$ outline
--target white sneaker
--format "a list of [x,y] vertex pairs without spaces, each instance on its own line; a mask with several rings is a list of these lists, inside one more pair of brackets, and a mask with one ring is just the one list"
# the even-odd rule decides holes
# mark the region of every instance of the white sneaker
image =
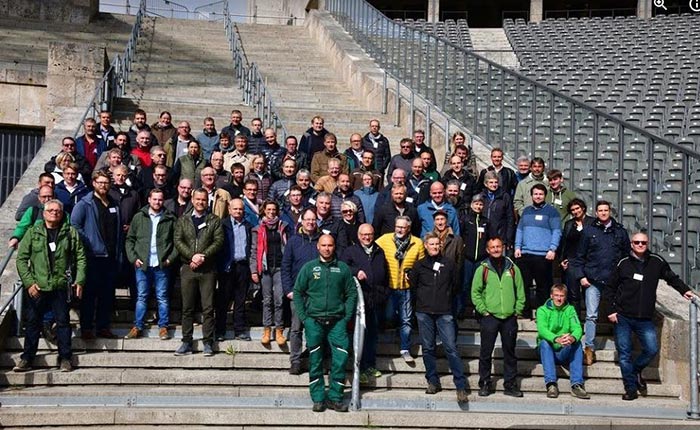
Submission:
[[415,361],[408,350],[401,350],[400,353],[400,355],[404,360],[407,364],[411,364],[415,363]]

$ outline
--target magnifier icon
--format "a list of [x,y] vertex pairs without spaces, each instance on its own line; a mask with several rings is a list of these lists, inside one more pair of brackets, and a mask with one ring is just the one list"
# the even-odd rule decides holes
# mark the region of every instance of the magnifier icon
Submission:
[[668,10],[665,5],[665,0],[654,0],[654,5],[659,8],[663,8],[664,10],[668,11]]

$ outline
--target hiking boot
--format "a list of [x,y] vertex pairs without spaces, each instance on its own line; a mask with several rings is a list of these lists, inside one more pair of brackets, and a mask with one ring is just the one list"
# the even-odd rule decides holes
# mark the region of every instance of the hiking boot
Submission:
[[638,395],[636,391],[626,391],[625,394],[622,395],[622,400],[629,401],[630,401],[634,400],[638,398]]
[[263,335],[262,335],[261,339],[261,343],[266,346],[270,345],[271,339],[271,327],[264,327]]
[[491,384],[485,384],[481,386],[478,392],[478,396],[483,397],[488,397],[492,392],[489,385]]
[[437,384],[438,385],[430,383],[429,383],[427,388],[425,391],[426,394],[430,394],[431,395],[436,394],[441,391],[442,391],[442,389],[441,385]]
[[160,340],[166,340],[170,339],[170,336],[167,327],[161,327],[159,330],[159,336]]
[[[549,383],[551,384],[547,384],[547,398],[558,398],[559,394],[559,390],[557,384],[555,383]],[[573,390],[572,388],[572,392],[573,394]]]
[[414,358],[413,358],[408,350],[402,350],[401,352],[400,350],[400,355],[407,364],[414,364],[415,362]]
[[366,370],[366,372],[367,374],[376,378],[383,376],[382,375],[381,371],[373,367],[371,367]]
[[174,354],[176,356],[181,356],[188,355],[192,354],[192,344],[189,342],[182,342],[180,346],[177,349]]
[[315,412],[321,412],[325,411],[326,407],[325,402],[314,402],[313,404],[312,411]]
[[511,387],[505,388],[503,394],[507,396],[514,397],[523,397],[523,393],[517,387],[513,386]]
[[646,397],[648,393],[648,388],[646,380],[642,377],[641,372],[639,372],[636,377],[637,383],[637,389],[640,395],[644,397]]
[[103,329],[98,331],[97,336],[98,337],[108,339],[116,339],[119,337],[118,336],[108,329]]
[[214,352],[212,348],[212,344],[210,343],[205,343],[203,346],[203,355],[206,357],[210,357],[214,355]]
[[333,410],[337,412],[348,412],[349,409],[348,406],[341,401],[340,402],[328,401],[326,404],[327,408]]
[[279,347],[283,347],[286,344],[287,340],[284,335],[284,327],[276,327],[275,334],[275,340]]
[[142,335],[142,331],[136,327],[132,327],[129,332],[125,337],[125,339],[133,339],[140,338]]
[[62,359],[60,362],[59,369],[62,372],[72,372],[73,370],[73,366],[70,360],[66,359]]
[[580,399],[590,399],[590,396],[586,391],[583,385],[581,384],[576,384],[571,387],[571,392],[572,396],[573,396]]
[[585,347],[584,350],[583,364],[587,366],[589,366],[595,363],[596,362],[596,358],[595,351],[590,347]]
[[303,372],[300,363],[292,363],[290,367],[289,374],[294,375],[301,375]]
[[467,403],[468,401],[468,395],[466,390],[464,389],[459,389],[461,390],[457,390],[457,399],[458,403]]
[[32,366],[30,362],[26,360],[22,359],[20,359],[20,360],[15,367],[14,365],[13,372],[21,373],[22,372],[26,372],[32,369]]

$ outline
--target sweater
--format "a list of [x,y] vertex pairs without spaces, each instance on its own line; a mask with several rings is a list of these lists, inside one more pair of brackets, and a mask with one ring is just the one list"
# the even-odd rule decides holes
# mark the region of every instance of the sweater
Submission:
[[542,256],[546,255],[548,251],[556,251],[559,245],[561,234],[561,221],[558,213],[555,208],[550,205],[545,203],[542,207],[529,206],[523,211],[522,216],[516,230],[515,249],[520,249],[523,254],[528,254]]

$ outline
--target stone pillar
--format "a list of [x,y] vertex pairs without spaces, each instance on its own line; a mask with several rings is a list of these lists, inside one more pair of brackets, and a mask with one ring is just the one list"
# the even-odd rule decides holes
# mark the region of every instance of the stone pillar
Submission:
[[86,108],[106,70],[106,60],[105,47],[82,43],[49,42],[48,62],[46,82],[47,86],[46,109],[47,107],[47,135],[54,125],[59,112],[67,108],[81,107]]
[[530,0],[530,22],[541,22],[543,18],[543,0]]
[[439,0],[428,0],[427,21],[430,22],[436,22],[440,21],[440,9]]
[[652,7],[653,0],[638,0],[637,9],[637,17],[641,19],[648,19],[652,17],[652,11],[653,5]]
[[35,20],[58,22],[70,24],[86,24],[92,21],[99,11],[99,0],[24,0],[20,1],[12,0],[0,0],[0,15],[17,18],[27,18]]

